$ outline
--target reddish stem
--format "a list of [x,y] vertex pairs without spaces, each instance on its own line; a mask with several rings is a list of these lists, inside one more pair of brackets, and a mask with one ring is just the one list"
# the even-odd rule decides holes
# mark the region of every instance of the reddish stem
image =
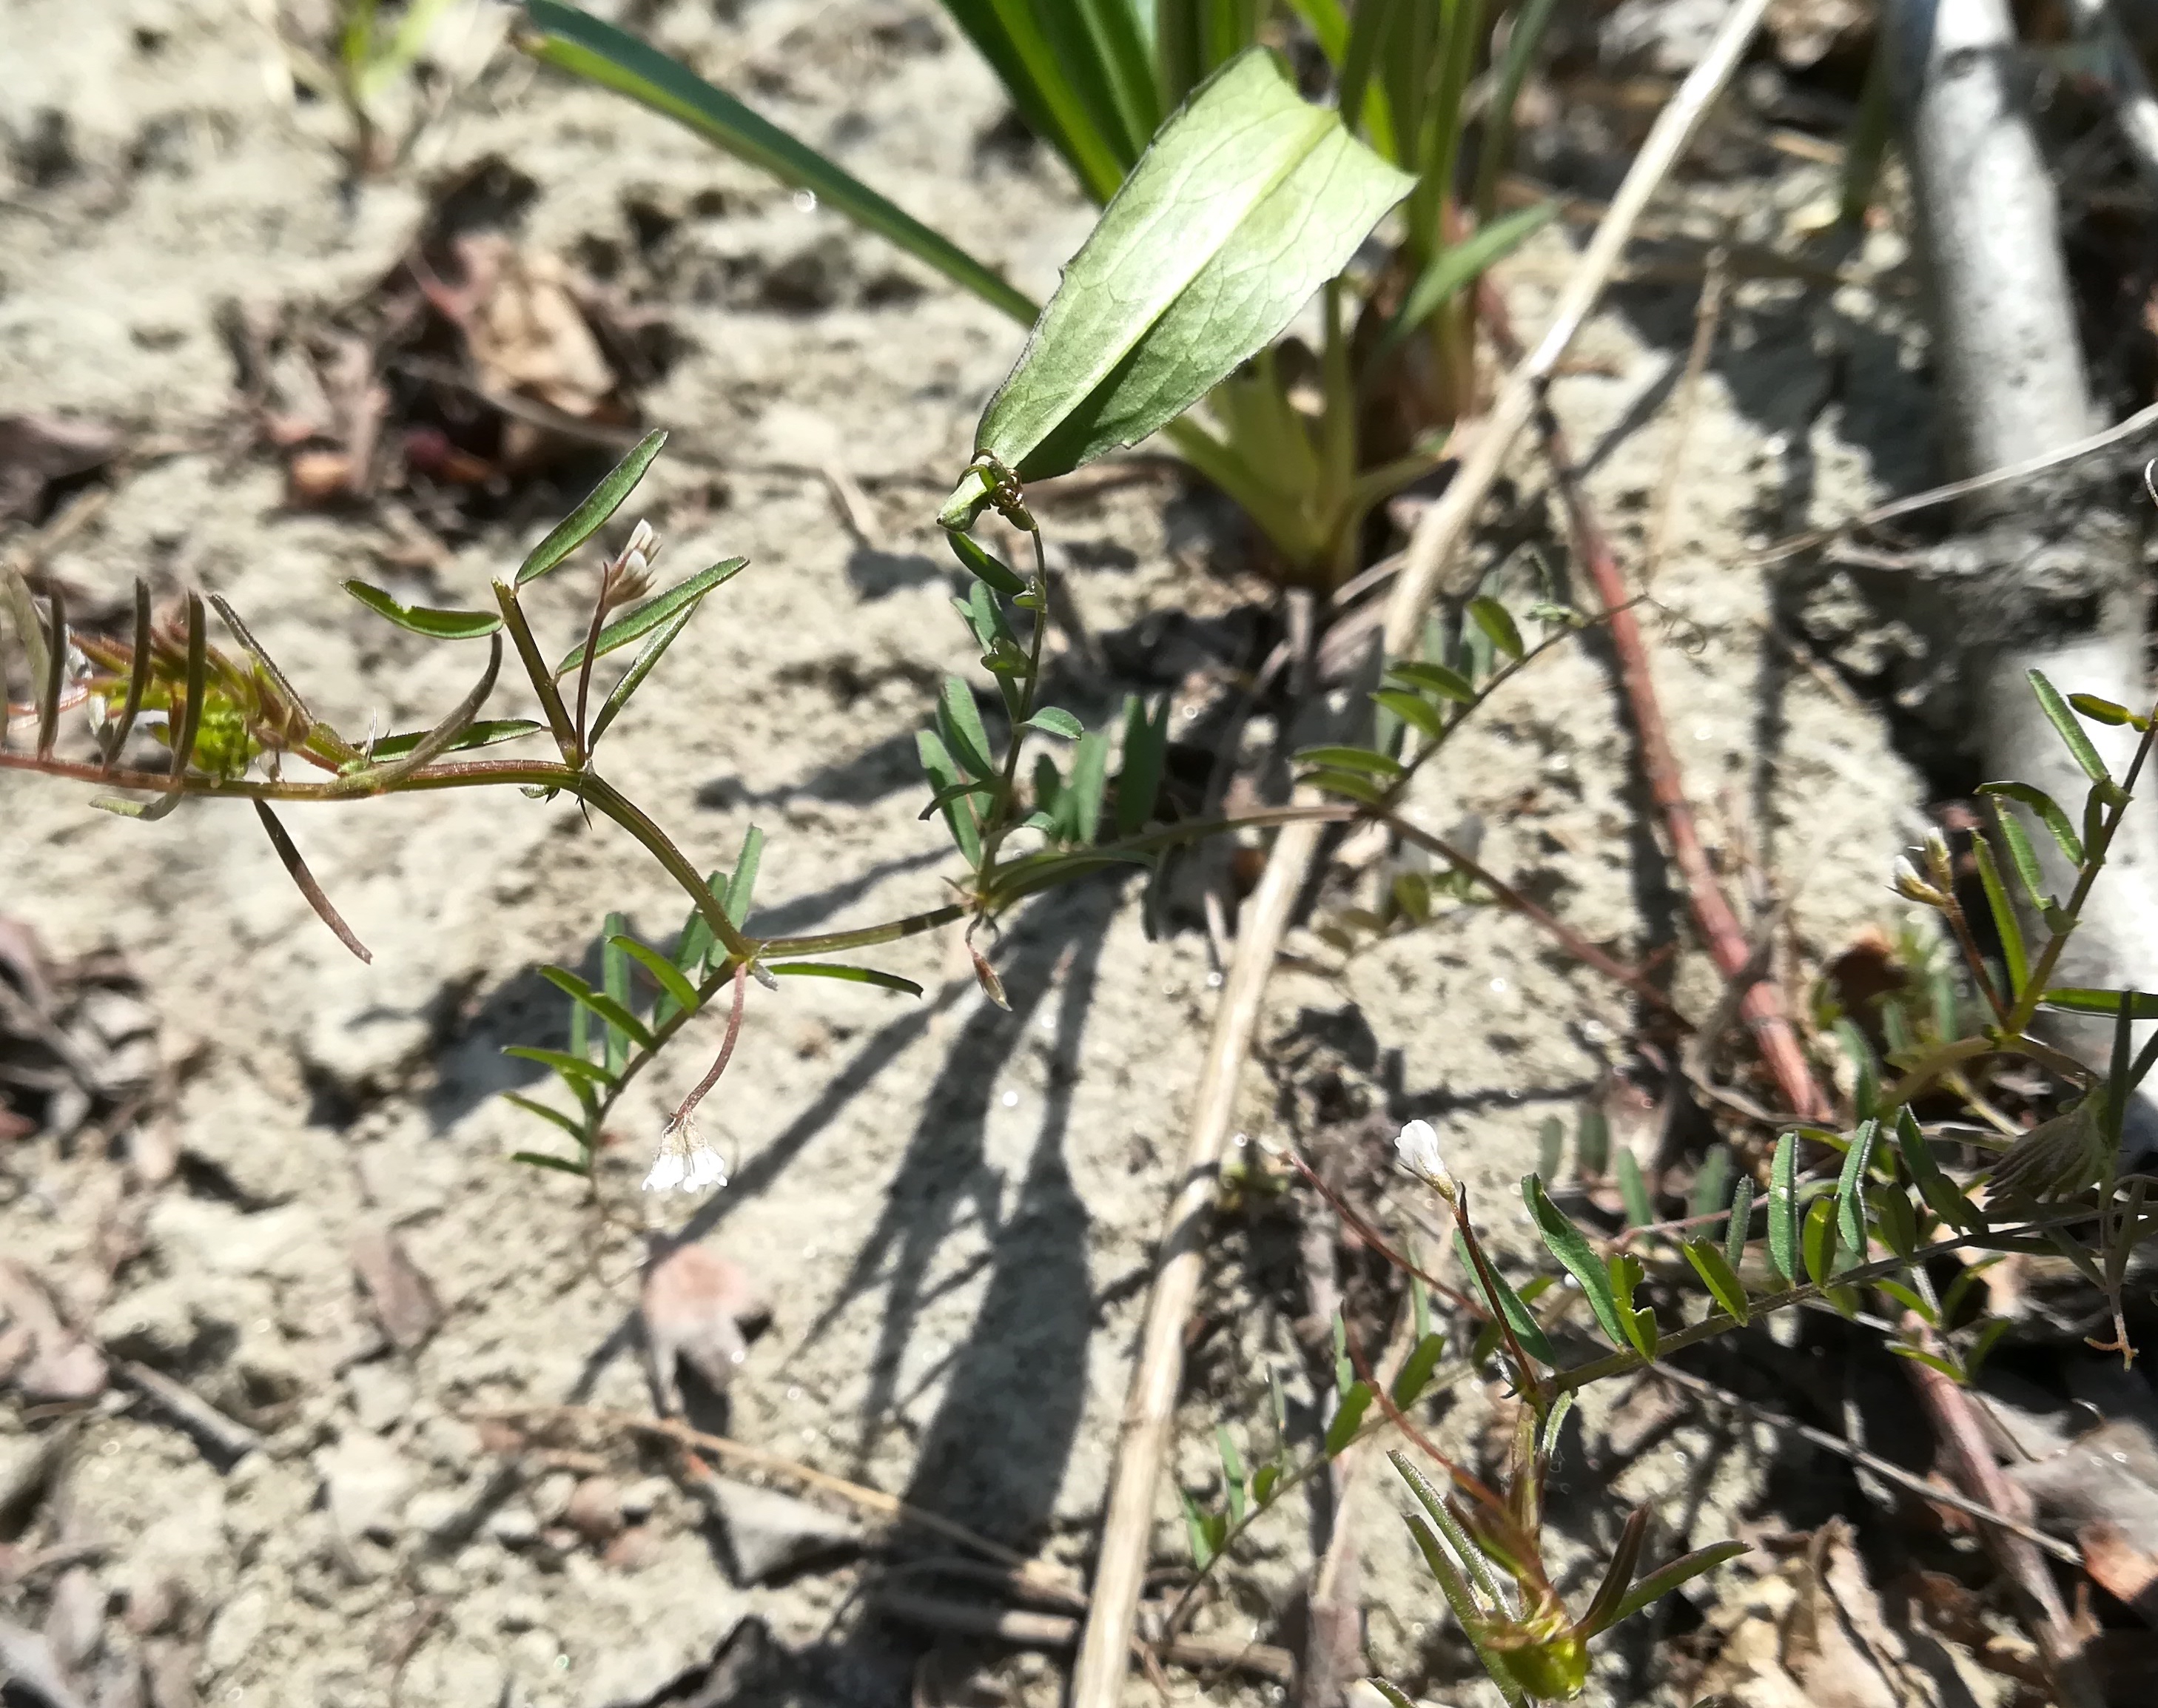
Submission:
[[[1644,779],[1663,820],[1694,921],[1726,981],[1748,980],[1740,1005],[1788,1108],[1800,1119],[1820,1119],[1825,1107],[1776,983],[1753,972],[1752,947],[1719,883],[1698,831],[1654,684],[1647,649],[1618,561],[1589,505],[1562,431],[1546,403],[1537,412],[1547,461],[1567,510],[1573,551],[1602,602],[1622,689],[1634,726]],[[1495,287],[1487,281],[1479,288],[1479,309],[1501,349],[1517,351],[1509,322]]]

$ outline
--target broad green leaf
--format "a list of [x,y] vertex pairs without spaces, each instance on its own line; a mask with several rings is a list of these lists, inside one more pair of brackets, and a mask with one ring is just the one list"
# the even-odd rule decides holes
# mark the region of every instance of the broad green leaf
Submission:
[[922,988],[918,983],[897,975],[870,968],[820,962],[796,962],[767,965],[766,970],[778,977],[814,977],[869,984],[906,993],[917,997],[922,994]]
[[[545,725],[527,719],[478,720],[471,724],[441,751],[468,751],[506,742],[544,730]],[[410,755],[432,731],[405,732],[378,739],[359,762],[362,764],[381,762]]]
[[2109,772],[2071,708],[2042,672],[2032,668],[2026,675],[2045,714],[2081,768],[2095,784],[2109,782]]
[[1335,769],[1321,769],[1302,775],[1298,780],[1302,785],[1324,792],[1344,795],[1369,805],[1384,806],[1387,801],[1386,790],[1366,776]]
[[1045,706],[1034,712],[1023,726],[1072,740],[1079,740],[1085,732],[1080,720],[1069,711],[1053,706]]
[[1879,1065],[1870,1041],[1856,1024],[1846,1017],[1835,1020],[1832,1030],[1855,1066],[1853,1100],[1856,1112],[1862,1119],[1873,1117],[1879,1094]]
[[975,257],[906,214],[829,161],[667,56],[623,31],[556,0],[527,0],[526,13],[533,28],[519,39],[536,58],[591,81],[619,91],[684,124],[738,157],[794,187],[810,190],[825,206],[888,240],[1016,320],[1031,321],[1038,306]]
[[1934,1214],[1945,1225],[1964,1231],[1975,1231],[1978,1225],[1975,1213],[1969,1201],[1940,1169],[1932,1148],[1908,1105],[1897,1110],[1895,1131],[1897,1149],[1907,1172]]
[[[595,658],[610,653],[660,627],[679,612],[684,611],[746,567],[747,558],[736,557],[713,565],[700,573],[656,595],[602,628],[592,653]],[[555,666],[554,675],[559,679],[576,669],[584,661],[586,648],[581,641]]]
[[1772,1262],[1786,1282],[1795,1287],[1804,1279],[1800,1268],[1799,1229],[1796,1174],[1796,1134],[1788,1132],[1780,1135],[1773,1160],[1768,1220],[1768,1231]]
[[2047,793],[2034,786],[2011,782],[1983,783],[1977,791],[1980,794],[2016,802],[2030,808],[2051,833],[2071,865],[2080,867],[2083,860],[2083,846],[2063,810]]
[[460,639],[485,637],[503,627],[499,613],[404,606],[385,591],[354,578],[341,584],[348,594],[398,627],[432,638]]
[[[955,555],[969,573],[995,592],[1010,597],[1026,591],[1026,582],[1017,572],[971,538],[968,534],[958,529],[946,529],[945,537]],[[984,648],[990,644],[992,637],[977,632]]]
[[947,802],[942,810],[946,823],[958,849],[970,867],[979,866],[981,854],[978,820],[968,801],[954,791],[970,779],[963,775],[941,737],[934,731],[925,730],[916,734],[917,750],[921,762],[935,790],[945,796]]
[[1408,683],[1415,688],[1464,704],[1474,704],[1478,696],[1473,684],[1459,673],[1443,665],[1418,662],[1407,662],[1390,665],[1387,673],[1394,679]]
[[1652,1308],[1636,1308],[1633,1303],[1645,1277],[1645,1269],[1639,1258],[1632,1252],[1624,1250],[1613,1253],[1606,1262],[1608,1279],[1629,1344],[1646,1359],[1655,1360],[1660,1343],[1660,1331]]
[[1877,1188],[1868,1193],[1867,1200],[1872,1212],[1872,1222],[1892,1251],[1907,1262],[1913,1260],[1918,1246],[1919,1229],[1917,1215],[1907,1191],[1899,1184]]
[[[1014,369],[983,415],[974,447],[1030,481],[1066,472],[1111,448],[1136,442],[1176,416],[1282,332],[1324,281],[1340,271],[1386,211],[1407,194],[1413,182],[1351,137],[1334,113],[1303,101],[1285,65],[1266,49],[1252,49],[1222,66],[1160,130],[1070,265]],[[943,513],[947,523],[978,513],[988,493],[978,474],[964,481]]]
[[1438,740],[1444,727],[1443,715],[1431,703],[1420,695],[1397,689],[1382,689],[1373,694],[1371,698],[1428,740]]
[[1835,1201],[1828,1196],[1815,1199],[1809,1207],[1804,1220],[1801,1237],[1807,1276],[1816,1285],[1826,1285],[1834,1272],[1838,1237]]
[[1750,1320],[1750,1312],[1744,1288],[1722,1250],[1706,1239],[1688,1241],[1683,1248],[1685,1255],[1719,1305],[1742,1326]]
[[1447,1349],[1447,1339],[1442,1332],[1426,1332],[1420,1336],[1397,1375],[1391,1395],[1397,1408],[1407,1409],[1422,1396]]
[[1582,1287],[1598,1324],[1614,1347],[1623,1349],[1628,1343],[1604,1262],[1595,1256],[1585,1236],[1551,1200],[1541,1179],[1533,1173],[1523,1178],[1521,1188],[1525,1201],[1547,1247]]
[[1497,1296],[1494,1298],[1483,1272],[1477,1267],[1457,1231],[1455,1243],[1463,1267],[1495,1316],[1502,1316],[1526,1353],[1549,1367],[1557,1368],[1557,1356],[1541,1326],[1532,1315],[1520,1296],[1494,1267],[1489,1279],[1495,1285]]
[[990,755],[990,745],[970,687],[963,677],[950,674],[945,679],[938,709],[939,732],[952,752],[974,777],[994,778],[999,773]]
[[1559,203],[1551,200],[1495,219],[1467,237],[1441,250],[1423,269],[1368,359],[1376,362],[1386,357],[1451,298],[1551,220],[1559,211]]
[[[519,587],[555,568],[604,524],[634,489],[666,441],[666,432],[656,429],[633,446],[583,502],[534,548],[519,568],[513,585]],[[533,9],[535,23],[541,8],[584,18],[570,8],[545,6],[545,0],[537,0]]]
[[1500,601],[1485,596],[1471,600],[1467,613],[1497,650],[1517,663],[1524,657],[1524,643],[1511,615]]
[[[617,999],[603,991],[595,991],[573,972],[556,966],[542,966],[540,974],[643,1050],[650,1050],[654,1043],[644,1025]],[[611,1059],[615,1053],[611,1039],[609,1053]],[[619,1071],[611,1060],[611,1070]]]
[[668,998],[671,998],[676,1009],[694,1014],[701,1004],[696,990],[668,958],[655,949],[627,933],[611,937],[608,941],[643,967],[653,977]]
[[1298,764],[1363,773],[1391,781],[1402,776],[1405,768],[1397,760],[1372,750],[1345,746],[1318,746],[1300,750],[1293,756]]
[[1329,1459],[1338,1457],[1354,1438],[1373,1400],[1372,1391],[1360,1380],[1354,1381],[1342,1397],[1324,1437],[1324,1450]]

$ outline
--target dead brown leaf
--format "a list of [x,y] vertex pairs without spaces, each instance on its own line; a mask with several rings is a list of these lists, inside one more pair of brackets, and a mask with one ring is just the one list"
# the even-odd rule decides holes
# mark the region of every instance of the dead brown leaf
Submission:
[[715,1395],[723,1393],[746,1355],[748,1334],[766,1316],[766,1308],[743,1267],[695,1243],[674,1245],[654,1236],[648,1256],[640,1303],[651,1380],[662,1415],[679,1416],[681,1407],[679,1381],[679,1366],[685,1363]]
[[425,1344],[441,1319],[441,1308],[431,1282],[410,1259],[395,1232],[385,1226],[364,1230],[354,1238],[350,1249],[351,1261],[369,1298],[385,1334],[401,1351],[411,1352]]
[[6,1260],[0,1260],[0,1380],[32,1403],[77,1402],[93,1399],[105,1390],[107,1380],[106,1361],[95,1344],[68,1326],[49,1293],[28,1269]]
[[1952,1654],[1929,1632],[1892,1623],[1852,1545],[1852,1528],[1843,1520],[1832,1520],[1813,1535],[1804,1549],[1756,1582],[1752,1596],[1719,1607],[1709,1623],[1722,1639],[1714,1659],[1696,1686],[1696,1695],[1724,1696],[1737,1708],[1941,1708],[1968,1700],[1959,1669]]
[[98,468],[118,453],[121,436],[109,427],[43,414],[0,415],[0,521],[35,519],[51,483]]

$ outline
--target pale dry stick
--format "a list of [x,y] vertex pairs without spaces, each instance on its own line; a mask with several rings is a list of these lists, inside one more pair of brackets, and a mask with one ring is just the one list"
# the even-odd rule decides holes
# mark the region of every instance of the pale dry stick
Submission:
[[[963,1603],[906,1592],[880,1591],[873,1594],[872,1604],[877,1612],[902,1622],[953,1633],[1031,1649],[1068,1650],[1078,1638],[1078,1621],[1066,1617]],[[1287,1685],[1297,1679],[1296,1658],[1288,1649],[1253,1642],[1242,1643],[1216,1638],[1188,1636],[1172,1638],[1159,1647],[1162,1657],[1193,1670],[1242,1670]]]
[[[1070,1708],[1118,1708],[1153,1530],[1156,1489],[1169,1440],[1182,1370],[1184,1328],[1203,1269],[1199,1236],[1235,1103],[1237,1076],[1250,1045],[1279,939],[1320,847],[1321,827],[1298,822],[1281,831],[1240,931],[1236,952],[1210,1039],[1188,1131],[1184,1172],[1172,1202],[1110,1492],[1090,1612],[1073,1677]],[[1388,608],[1384,642],[1388,656],[1400,657],[1420,639],[1424,615],[1553,369],[1600,296],[1642,211],[1737,69],[1765,13],[1768,0],[1737,0],[1703,58],[1659,116],[1562,297],[1552,323],[1536,350],[1510,377],[1443,496],[1420,519]]]
[[1299,820],[1280,831],[1257,889],[1247,904],[1195,1096],[1181,1176],[1167,1216],[1137,1370],[1128,1394],[1088,1616],[1074,1674],[1071,1708],[1115,1708],[1121,1698],[1152,1534],[1156,1489],[1173,1430],[1176,1398],[1182,1376],[1185,1328],[1203,1277],[1203,1235],[1216,1189],[1216,1169],[1234,1112],[1240,1067],[1249,1047],[1278,945],[1319,849],[1324,826]]
[[684,1446],[782,1477],[838,1498],[894,1524],[908,1524],[942,1536],[1006,1567],[1030,1587],[1073,1605],[1082,1599],[1075,1586],[1057,1569],[981,1535],[950,1520],[910,1504],[881,1491],[856,1484],[746,1443],[701,1432],[674,1421],[586,1406],[554,1405],[500,1409],[481,1414],[481,1418],[516,1424],[528,1419],[588,1422],[636,1433],[661,1437]]
[[[2032,1605],[2028,1622],[2057,1700],[2065,1708],[2101,1708],[2104,1700],[2053,1580],[2037,1548],[2023,1536],[1984,1520],[1980,1531],[2001,1570]],[[1995,1509],[2011,1509],[2021,1494],[2000,1469],[1967,1392],[1941,1371],[1911,1360],[1910,1375],[1959,1478],[1973,1495]],[[1913,1312],[1905,1313],[1902,1332],[1937,1353],[1929,1329]]]
[[1675,414],[1653,506],[1652,520],[1639,578],[1644,590],[1650,586],[1665,555],[1678,484],[1697,403],[1701,379],[1720,326],[1729,271],[1728,250],[1721,245],[1710,251],[1697,308],[1693,337],[1680,383]]

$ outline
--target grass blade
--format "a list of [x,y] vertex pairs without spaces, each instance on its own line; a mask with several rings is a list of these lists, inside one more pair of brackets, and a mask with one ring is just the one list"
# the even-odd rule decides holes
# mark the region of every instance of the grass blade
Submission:
[[1473,235],[1440,250],[1421,272],[1366,361],[1375,366],[1431,318],[1447,302],[1556,217],[1560,205],[1553,200],[1509,214],[1479,228]]
[[183,777],[193,757],[199,735],[207,689],[207,655],[204,609],[200,596],[190,593],[187,601],[185,700],[181,724],[172,733],[172,771],[173,792],[178,792]]
[[527,0],[526,13],[534,28],[523,43],[534,57],[595,83],[616,90],[694,130],[738,157],[794,187],[809,189],[825,204],[865,230],[882,237],[1022,323],[1034,320],[1038,306],[975,257],[909,215],[827,159],[674,60],[624,32],[555,0]]
[[1990,912],[2001,942],[2011,1002],[2020,1000],[2028,981],[2028,956],[2018,913],[2007,893],[1988,838],[1982,830],[1973,832],[1972,845]]
[[46,671],[43,680],[38,684],[39,709],[36,752],[40,760],[49,756],[57,737],[61,699],[65,684],[68,642],[64,597],[57,581],[48,584],[47,611]]
[[582,1150],[587,1148],[586,1131],[582,1126],[570,1116],[522,1094],[509,1092],[503,1094],[505,1100],[532,1114],[551,1122],[570,1134]]

